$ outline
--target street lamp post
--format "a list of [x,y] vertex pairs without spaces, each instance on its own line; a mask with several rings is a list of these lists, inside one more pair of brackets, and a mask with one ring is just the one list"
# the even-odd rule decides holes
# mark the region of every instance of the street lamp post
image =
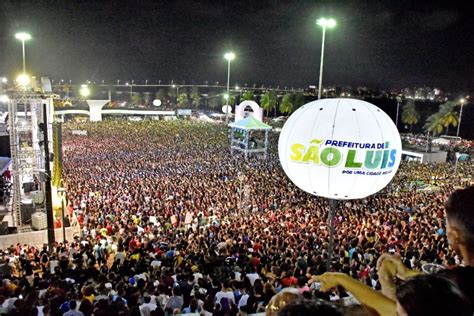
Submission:
[[27,33],[23,32],[22,32],[15,34],[16,35],[14,36],[22,42],[22,47],[23,65],[23,74],[27,73],[26,72],[25,52],[25,41],[27,41],[31,39],[31,35]]
[[[227,104],[229,103],[228,101],[230,98],[229,92],[230,76],[230,64],[233,59],[235,59],[235,55],[233,52],[229,52],[225,54],[224,57],[228,62],[227,82]],[[228,115],[229,109],[230,108],[226,107],[226,111],[225,122],[228,123]]]
[[318,99],[322,98],[321,97],[322,80],[323,70],[324,51],[325,41],[325,36],[326,28],[331,28],[335,27],[336,23],[335,19],[330,18],[332,19],[319,18],[316,23],[323,28],[322,37],[321,55],[320,62],[319,84],[318,87]]
[[398,125],[399,111],[399,107],[402,100],[400,96],[397,96],[396,99],[397,103],[396,116],[396,126],[398,129]]
[[459,121],[458,123],[456,137],[459,137],[460,128],[462,116],[463,108],[464,102],[465,104],[465,99],[463,98],[460,100],[461,106],[459,117]]
[[65,192],[66,192],[65,188],[61,187],[58,187],[57,190],[58,195],[61,197],[61,207],[62,225],[63,242],[65,245],[66,241],[65,222],[65,209],[64,204]]

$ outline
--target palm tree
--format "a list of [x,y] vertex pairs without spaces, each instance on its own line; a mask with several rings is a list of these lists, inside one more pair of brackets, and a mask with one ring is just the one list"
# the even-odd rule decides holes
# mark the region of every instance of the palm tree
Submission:
[[210,91],[207,100],[208,106],[212,109],[216,109],[222,106],[222,97],[220,93],[216,91]]
[[253,91],[249,90],[245,91],[242,95],[241,99],[242,101],[249,100],[254,100],[254,95]]
[[260,100],[260,104],[263,109],[265,110],[266,114],[265,116],[268,117],[268,112],[272,109],[271,106],[270,99],[270,95],[269,91],[266,91],[262,96]]
[[408,102],[407,103],[403,105],[402,110],[401,118],[403,123],[409,125],[410,127],[410,133],[413,125],[418,123],[420,116],[416,109],[414,100],[408,100]]
[[236,97],[237,96],[230,96],[229,101],[229,105],[233,107],[235,105]]
[[286,114],[290,114],[293,110],[294,104],[293,106],[292,98],[292,94],[288,93],[284,95],[281,104],[280,102],[280,107],[279,109],[281,113]]
[[192,105],[197,108],[198,106],[199,108],[201,98],[198,87],[193,85],[190,97],[191,99]]
[[438,112],[433,114],[428,117],[424,126],[425,131],[426,131],[433,134],[433,136],[439,135],[439,134],[443,132],[444,128],[443,119],[442,114]]
[[296,110],[302,106],[304,105],[304,96],[303,92],[299,92],[295,94],[294,99],[294,110]]
[[272,89],[273,90],[269,90],[269,92],[271,108],[272,109],[274,110],[274,114],[276,118],[277,102],[277,95],[276,91]]
[[444,129],[442,114],[439,112],[433,114],[428,117],[424,126],[424,128],[428,135],[428,146],[427,151],[431,153],[432,145],[432,136],[435,136],[440,134]]
[[458,114],[454,111],[454,107],[457,106],[455,102],[450,101],[440,105],[439,109],[439,113],[441,118],[441,121],[443,125],[446,129],[445,134],[447,135],[448,134],[449,126],[457,127],[458,123]]
[[183,107],[187,106],[188,102],[188,97],[186,93],[181,93],[178,97],[178,107]]
[[141,105],[142,101],[142,97],[140,93],[138,92],[134,92],[132,95],[131,104],[136,106]]

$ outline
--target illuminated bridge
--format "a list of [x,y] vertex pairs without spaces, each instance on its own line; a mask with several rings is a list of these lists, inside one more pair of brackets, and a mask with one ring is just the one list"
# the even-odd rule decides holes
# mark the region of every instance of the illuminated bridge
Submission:
[[176,111],[170,110],[139,109],[121,108],[115,108],[111,109],[109,108],[103,109],[104,105],[110,101],[107,100],[87,100],[89,107],[81,107],[55,108],[54,115],[60,116],[69,115],[84,115],[89,116],[91,121],[102,121],[102,115],[110,115],[143,116],[172,116],[176,115]]

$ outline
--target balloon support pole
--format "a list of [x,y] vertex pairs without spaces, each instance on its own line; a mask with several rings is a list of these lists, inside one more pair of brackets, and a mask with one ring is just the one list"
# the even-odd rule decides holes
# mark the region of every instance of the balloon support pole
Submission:
[[329,272],[331,267],[331,263],[334,250],[334,238],[335,224],[334,226],[335,210],[337,201],[333,199],[329,199],[329,205],[328,222],[329,236],[328,257],[326,266],[326,270]]

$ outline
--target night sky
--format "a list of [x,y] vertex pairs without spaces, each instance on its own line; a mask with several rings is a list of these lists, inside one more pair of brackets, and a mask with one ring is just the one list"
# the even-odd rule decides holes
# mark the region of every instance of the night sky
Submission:
[[33,40],[27,43],[27,70],[35,75],[68,80],[78,83],[86,80],[109,81],[134,79],[136,83],[143,80],[168,82],[172,80],[189,83],[226,82],[227,64],[222,54],[232,49],[238,57],[232,62],[231,83],[303,87],[317,84],[321,41],[321,29],[315,25],[315,20],[322,16],[335,18],[339,26],[326,32],[326,45],[324,83],[330,85],[366,86],[384,88],[402,88],[408,86],[432,86],[456,92],[472,91],[474,80],[474,39],[474,16],[468,2],[444,1],[440,4],[418,1],[282,1],[263,0],[243,1],[117,1],[85,1],[81,0],[45,1],[0,0],[0,75],[12,76],[21,70],[21,43],[13,37],[16,31],[26,30],[33,36]]

